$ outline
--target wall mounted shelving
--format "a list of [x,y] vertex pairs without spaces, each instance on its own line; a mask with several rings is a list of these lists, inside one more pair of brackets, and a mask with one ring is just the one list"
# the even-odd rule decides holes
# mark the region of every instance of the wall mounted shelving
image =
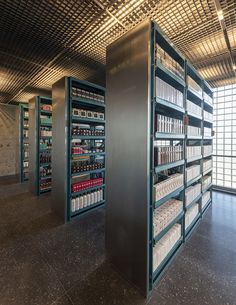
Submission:
[[29,100],[29,144],[30,142],[29,153],[30,162],[29,169],[29,181],[30,189],[34,194],[39,195],[43,193],[51,191],[52,171],[51,161],[52,141],[52,100],[47,97],[36,96]]
[[[212,146],[212,139],[204,139],[204,127],[211,126],[209,122],[203,121],[204,115],[209,116],[204,110],[212,111],[209,102],[205,105],[204,92],[212,97],[212,91],[189,62],[184,58],[163,33],[155,23],[146,21],[110,45],[107,50],[107,139],[106,143],[107,155],[107,169],[106,173],[107,189],[107,201],[106,244],[110,260],[117,268],[147,296],[150,292],[178,251],[181,245],[194,229],[211,200],[211,187],[208,180],[203,176],[203,159],[210,159],[210,147],[204,149],[204,143]],[[204,193],[204,209],[202,205],[202,197]],[[167,223],[164,215],[169,215]],[[205,184],[204,191],[202,186],[203,180]],[[208,167],[207,176],[211,172]]]
[[20,104],[19,107],[19,137],[20,157],[20,181],[23,182],[28,180],[29,176],[29,171],[28,173],[29,165],[29,134],[28,136],[29,128],[29,118],[28,105],[22,104]]
[[73,219],[83,214],[104,206],[105,200],[105,126],[106,123],[105,114],[106,105],[105,102],[105,90],[104,88],[91,83],[70,77],[64,77],[53,85],[52,89],[53,101],[53,114],[57,119],[53,120],[53,173],[52,210],[59,215],[65,222]]

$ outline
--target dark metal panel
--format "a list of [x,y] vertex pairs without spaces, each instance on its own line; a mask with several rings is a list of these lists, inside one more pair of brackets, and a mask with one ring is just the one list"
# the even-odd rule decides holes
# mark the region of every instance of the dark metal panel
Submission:
[[38,105],[39,101],[38,97],[35,97],[29,100],[29,190],[33,193],[37,195],[38,193],[38,170],[39,172],[38,165],[38,131]]
[[68,91],[67,87],[69,79],[64,77],[55,83],[52,87],[52,104],[53,108],[52,127],[53,140],[52,157],[52,206],[51,204],[52,210],[66,221],[67,219],[67,203],[68,187],[67,183],[68,179],[68,156],[69,124],[68,119],[69,103],[68,98],[66,94]]
[[149,169],[150,161],[149,157],[150,137],[150,109],[151,105],[149,88],[150,84],[150,37],[151,33],[150,22],[146,21],[129,32],[110,46],[107,51],[107,95],[106,100],[107,106],[106,111],[107,124],[106,128],[107,140],[106,146],[107,152],[107,173],[106,177],[107,189],[106,238],[106,245],[111,262],[132,282],[146,295],[148,290],[148,217],[149,195]]

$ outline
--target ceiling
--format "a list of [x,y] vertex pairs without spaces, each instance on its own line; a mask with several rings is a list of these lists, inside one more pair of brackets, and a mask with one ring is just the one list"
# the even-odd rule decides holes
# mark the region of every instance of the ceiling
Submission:
[[[204,78],[214,87],[221,86],[236,82],[235,72],[233,69],[232,60],[236,61],[236,0],[114,0],[0,0],[0,103],[19,102],[27,102],[33,95],[50,95],[51,86],[55,81],[64,76],[72,76],[105,85],[105,68],[106,60],[105,56],[106,46],[142,21],[147,18],[155,20],[161,28],[180,50],[193,64]],[[224,15],[223,26],[217,15],[216,4],[220,5]],[[229,46],[226,38],[229,38]]]

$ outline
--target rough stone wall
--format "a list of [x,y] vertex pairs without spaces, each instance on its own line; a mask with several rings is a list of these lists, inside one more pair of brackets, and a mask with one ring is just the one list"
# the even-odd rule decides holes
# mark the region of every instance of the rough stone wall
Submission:
[[18,125],[19,127],[18,114],[18,107],[11,105],[0,105],[0,177],[4,176],[15,175],[19,173],[19,138],[18,134],[19,130]]

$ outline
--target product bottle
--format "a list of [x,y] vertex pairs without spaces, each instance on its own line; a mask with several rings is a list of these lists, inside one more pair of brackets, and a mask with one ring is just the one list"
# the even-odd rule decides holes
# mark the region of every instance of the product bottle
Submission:
[[91,205],[95,204],[94,203],[94,192],[92,192],[91,195]]
[[91,204],[91,194],[90,193],[87,195],[88,199],[88,204],[86,205],[90,206]]
[[79,197],[76,197],[75,202],[75,210],[78,210],[79,208]]
[[88,196],[86,193],[84,196],[84,207],[87,207],[88,203]]
[[101,201],[100,196],[100,190],[98,190],[97,193],[97,201],[100,202]]
[[95,190],[94,195],[94,203],[97,203],[98,202],[97,193]]
[[75,201],[74,197],[71,201],[71,211],[74,212],[75,210]]

